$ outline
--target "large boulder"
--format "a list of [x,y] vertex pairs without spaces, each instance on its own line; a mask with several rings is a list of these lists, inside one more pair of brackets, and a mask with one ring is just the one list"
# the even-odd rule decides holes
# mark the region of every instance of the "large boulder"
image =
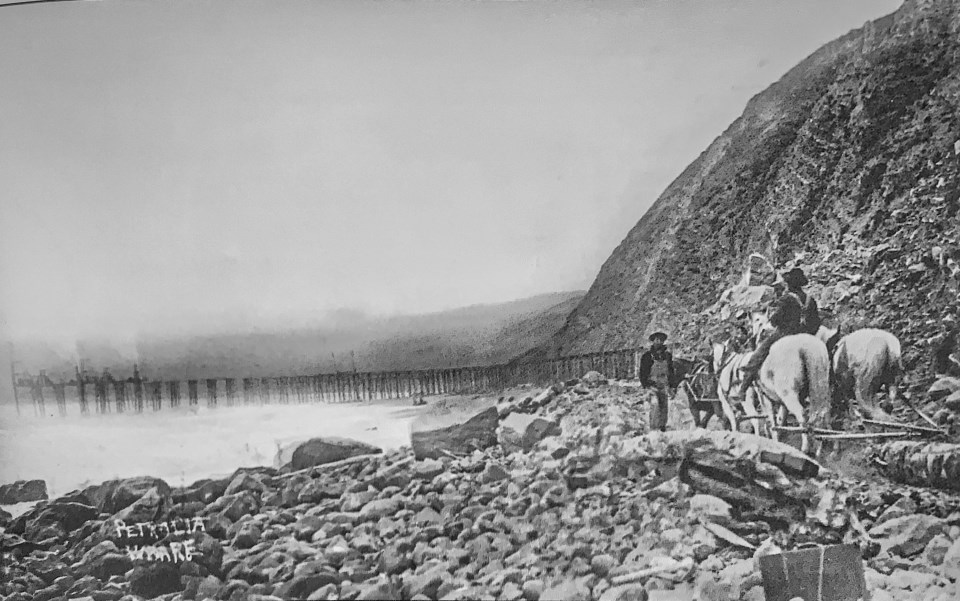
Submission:
[[130,478],[107,481],[102,484],[89,487],[83,490],[83,494],[103,513],[115,514],[128,507],[140,499],[149,491],[155,488],[161,497],[169,497],[171,493],[171,488],[164,480],[148,476],[140,476]]
[[38,506],[17,518],[10,527],[10,533],[22,535],[28,541],[41,541],[51,537],[62,537],[78,529],[88,521],[98,518],[98,510],[94,507],[78,503],[68,502],[64,503],[55,501],[51,503]]
[[142,597],[149,599],[182,590],[181,583],[180,571],[173,563],[160,562],[134,568],[129,580],[131,592]]
[[45,481],[37,479],[38,480],[20,481],[0,486],[0,505],[12,504],[45,500],[49,499]]
[[223,494],[230,495],[245,491],[253,492],[257,494],[261,494],[270,490],[268,483],[270,477],[265,474],[244,470],[238,470],[232,477],[229,484]]
[[260,505],[256,496],[249,492],[245,491],[222,497],[213,503],[207,506],[200,514],[207,516],[218,515],[232,522],[239,521],[243,516],[255,514],[259,509]]
[[112,522],[116,520],[121,520],[129,524],[141,522],[151,522],[160,520],[163,514],[164,508],[167,503],[168,497],[164,497],[158,488],[151,488],[144,493],[138,500],[117,512],[107,526],[112,528]]
[[541,417],[519,413],[512,413],[502,422],[498,434],[498,441],[505,451],[512,452],[520,450],[527,452],[531,451],[537,444],[546,438],[561,434],[561,427],[556,421]]
[[291,466],[295,471],[342,460],[357,456],[379,454],[383,452],[380,448],[358,441],[346,438],[334,437],[322,437],[312,439],[300,444],[294,451],[291,458]]
[[450,455],[465,455],[477,450],[484,450],[497,444],[497,430],[499,423],[499,415],[496,407],[491,407],[462,422],[439,428],[411,432],[411,442],[414,453],[418,461],[426,458],[437,459]]
[[172,496],[174,503],[178,503],[201,502],[207,504],[214,502],[225,494],[228,486],[232,482],[233,478],[223,478],[219,479],[203,479],[196,482],[185,488],[178,488],[173,491]]

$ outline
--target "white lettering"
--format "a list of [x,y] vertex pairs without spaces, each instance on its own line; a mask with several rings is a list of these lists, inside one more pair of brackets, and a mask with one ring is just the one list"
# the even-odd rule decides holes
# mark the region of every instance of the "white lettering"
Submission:
[[181,543],[171,542],[170,545],[170,549],[172,557],[172,561],[175,562],[182,560],[184,561],[186,560],[183,552]]
[[159,560],[164,561],[172,561],[170,554],[166,546],[160,545],[157,549],[157,556]]
[[191,561],[193,557],[199,555],[196,551],[193,540],[186,540],[183,544],[186,561]]

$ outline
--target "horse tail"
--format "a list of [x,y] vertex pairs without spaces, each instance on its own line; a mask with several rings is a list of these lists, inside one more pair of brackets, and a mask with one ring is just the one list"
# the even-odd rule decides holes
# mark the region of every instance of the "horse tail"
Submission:
[[889,357],[891,370],[897,379],[905,372],[904,367],[900,343],[896,336],[892,334],[890,336],[890,342],[888,346],[888,351],[891,356]]
[[830,369],[832,388],[832,404],[835,410],[839,410],[842,406],[845,400],[846,391],[844,387],[847,373],[849,369],[846,348],[846,340],[841,339],[836,345],[832,356],[830,360]]
[[802,365],[807,385],[807,391],[809,411],[808,423],[815,425],[826,426],[832,401],[831,384],[831,372],[830,359],[826,352],[826,347],[821,343],[808,347],[803,355]]

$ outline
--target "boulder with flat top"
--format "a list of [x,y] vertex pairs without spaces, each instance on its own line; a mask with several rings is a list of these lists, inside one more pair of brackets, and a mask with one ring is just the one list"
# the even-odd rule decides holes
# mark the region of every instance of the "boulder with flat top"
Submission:
[[451,455],[462,456],[477,450],[484,450],[497,444],[497,430],[499,423],[499,415],[496,407],[491,407],[461,422],[444,427],[414,431],[411,435],[411,445],[418,461],[426,458],[437,459]]
[[0,505],[4,505],[44,500],[48,500],[48,495],[45,480],[38,480],[20,481],[0,486]]
[[298,470],[331,463],[358,456],[380,454],[384,451],[378,447],[347,438],[335,437],[319,437],[307,441],[301,444],[294,450],[291,460],[291,466],[294,470]]

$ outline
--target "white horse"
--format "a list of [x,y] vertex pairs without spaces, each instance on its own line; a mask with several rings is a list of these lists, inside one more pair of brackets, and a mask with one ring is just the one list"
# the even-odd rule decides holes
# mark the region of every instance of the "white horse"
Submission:
[[[713,363],[714,371],[717,375],[717,395],[731,430],[735,431],[739,430],[736,412],[730,400],[730,394],[735,388],[739,389],[742,385],[743,378],[742,369],[753,356],[753,352],[739,353],[732,353],[730,347],[730,340],[713,344]],[[761,435],[754,389],[741,391],[742,399],[740,405],[747,419],[751,419],[755,435]]]
[[881,418],[889,417],[875,406],[874,400],[881,387],[886,386],[888,399],[892,404],[899,395],[898,385],[904,369],[903,367],[900,343],[896,336],[887,331],[874,328],[867,328],[855,331],[840,338],[833,355],[832,367],[837,388],[835,398],[839,403],[855,397],[861,412],[869,419],[876,414]]
[[[831,405],[830,360],[826,345],[814,336],[805,333],[787,336],[776,341],[772,346],[760,369],[758,385],[761,395],[777,406],[779,421],[771,411],[768,415],[773,439],[779,440],[778,432],[775,428],[777,422],[784,423],[788,412],[793,415],[801,428],[806,429],[809,423],[823,423],[828,417]],[[811,447],[808,432],[803,432],[801,451],[807,453]],[[804,411],[809,407],[809,415]]]

